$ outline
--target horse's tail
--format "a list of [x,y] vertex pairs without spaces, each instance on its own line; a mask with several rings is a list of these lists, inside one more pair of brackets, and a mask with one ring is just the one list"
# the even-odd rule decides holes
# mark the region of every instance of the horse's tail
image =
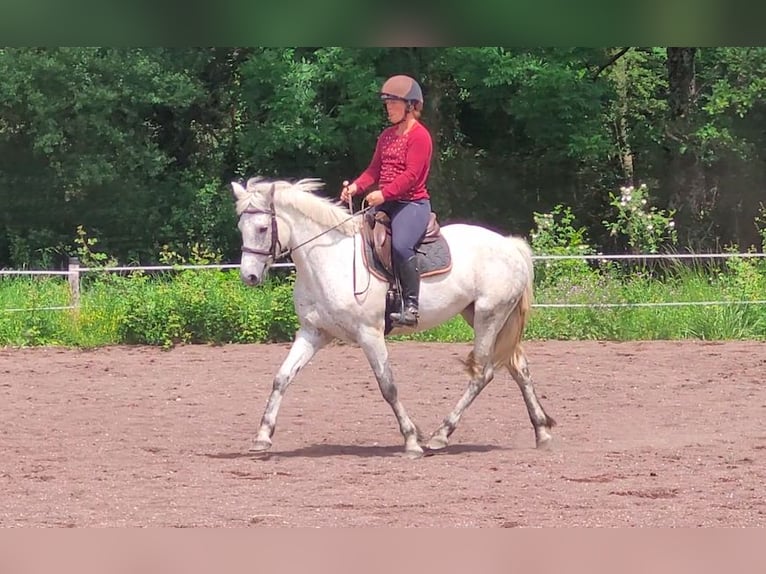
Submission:
[[521,341],[529,316],[533,300],[534,267],[531,248],[525,240],[518,237],[511,236],[507,238],[521,254],[526,264],[527,270],[527,278],[525,286],[517,303],[497,337],[494,348],[493,361],[496,367],[506,364],[517,371],[525,366],[520,362],[523,356]]
[[[534,268],[531,248],[525,240],[519,237],[511,236],[506,238],[522,256],[527,268],[527,276],[524,288],[520,296],[495,341],[493,353],[493,362],[495,369],[503,366],[507,366],[512,369],[519,370],[523,368],[523,353],[521,342],[533,301]],[[465,363],[471,373],[479,375],[482,367],[474,361],[473,351],[471,351]]]

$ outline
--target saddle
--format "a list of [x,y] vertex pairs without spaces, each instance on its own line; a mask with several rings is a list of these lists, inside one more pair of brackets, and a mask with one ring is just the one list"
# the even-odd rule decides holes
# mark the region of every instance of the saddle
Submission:
[[[369,272],[382,280],[387,281],[393,285],[395,281],[391,249],[391,226],[390,217],[385,212],[379,211],[365,213],[361,232],[363,243],[362,253],[365,265]],[[448,272],[452,266],[450,251],[446,240],[441,233],[436,214],[432,212],[430,216],[425,234],[415,248],[417,259],[417,265],[421,277],[432,276]]]

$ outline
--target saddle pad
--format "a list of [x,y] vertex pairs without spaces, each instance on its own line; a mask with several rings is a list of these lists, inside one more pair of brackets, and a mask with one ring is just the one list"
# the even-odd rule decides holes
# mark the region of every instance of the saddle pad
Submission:
[[[451,254],[448,243],[444,237],[440,236],[437,240],[426,244],[421,244],[416,247],[417,264],[421,277],[432,276],[448,272],[452,266]],[[369,271],[379,279],[393,283],[394,278],[391,274],[381,263],[375,255],[372,245],[367,241],[363,241],[363,257],[365,265]]]

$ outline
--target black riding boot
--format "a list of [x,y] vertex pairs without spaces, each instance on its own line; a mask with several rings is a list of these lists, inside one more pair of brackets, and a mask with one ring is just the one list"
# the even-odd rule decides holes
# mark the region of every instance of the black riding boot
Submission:
[[404,313],[391,313],[390,317],[393,322],[398,325],[412,327],[417,325],[419,312],[418,313],[420,282],[420,275],[417,266],[417,257],[413,256],[408,259],[401,262],[396,261],[396,268],[398,277],[401,287],[404,309]]

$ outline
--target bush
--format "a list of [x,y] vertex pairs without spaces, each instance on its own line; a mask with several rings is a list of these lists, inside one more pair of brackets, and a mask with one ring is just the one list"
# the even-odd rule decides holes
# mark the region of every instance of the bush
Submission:
[[[60,278],[0,278],[0,345],[26,346],[35,345],[92,346],[110,344],[148,344],[167,348],[180,343],[255,343],[291,341],[299,325],[293,302],[294,274],[271,275],[265,284],[254,289],[243,285],[236,270],[181,270],[150,275],[142,272],[118,273],[108,270],[115,260],[96,250],[97,241],[78,228],[78,256],[93,271],[83,278],[79,311],[6,311],[70,305],[68,283]],[[603,261],[595,265],[576,259],[536,262],[535,308],[525,334],[525,339],[601,339],[624,340],[697,338],[704,339],[766,339],[766,305],[736,304],[685,306],[628,307],[621,304],[721,301],[762,301],[766,292],[766,260],[730,258],[721,263],[707,265],[661,264],[662,273],[652,273],[645,267],[620,266]],[[644,185],[636,190],[626,188],[612,200],[620,214],[612,229],[627,235],[631,246],[649,251],[674,243],[670,216],[646,207]],[[595,251],[585,236],[584,228],[576,226],[570,209],[559,204],[549,214],[535,213],[536,228],[530,236],[535,255],[592,255]],[[428,341],[467,342],[473,339],[473,331],[459,316],[432,330],[396,339]],[[188,247],[195,264],[202,264],[218,256],[195,244]],[[168,248],[161,253],[167,264],[186,264],[183,256]],[[766,247],[766,208],[756,221]],[[573,308],[545,307],[551,303],[580,305]]]

